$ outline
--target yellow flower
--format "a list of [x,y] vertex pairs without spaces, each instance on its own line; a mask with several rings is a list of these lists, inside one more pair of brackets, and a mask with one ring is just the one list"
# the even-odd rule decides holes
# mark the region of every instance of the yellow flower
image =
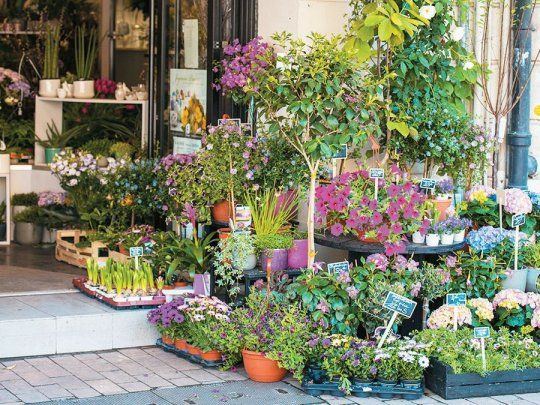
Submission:
[[480,190],[473,192],[471,195],[471,201],[477,201],[481,204],[483,204],[487,201],[488,197],[486,192],[481,190]]
[[519,303],[515,301],[506,299],[506,300],[501,301],[498,305],[499,306],[503,307],[503,308],[511,310],[511,309],[515,309],[519,308]]

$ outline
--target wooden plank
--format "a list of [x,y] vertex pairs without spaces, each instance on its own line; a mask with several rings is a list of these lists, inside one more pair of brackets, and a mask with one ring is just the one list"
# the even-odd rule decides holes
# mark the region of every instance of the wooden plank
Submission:
[[455,399],[475,397],[485,397],[501,395],[506,395],[530,393],[540,392],[540,380],[535,380],[533,381],[518,381],[511,382],[490,384],[472,385],[453,387],[448,387],[446,391],[446,396],[443,396],[444,399]]

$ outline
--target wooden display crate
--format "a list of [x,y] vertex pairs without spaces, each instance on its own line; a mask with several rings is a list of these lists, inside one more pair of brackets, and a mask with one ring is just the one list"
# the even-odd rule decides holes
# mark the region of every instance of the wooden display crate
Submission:
[[[57,233],[55,256],[57,260],[65,262],[78,267],[85,268],[87,259],[93,259],[99,262],[106,262],[108,255],[108,249],[102,242],[96,241],[91,242],[91,246],[80,248],[75,245],[82,241],[80,240],[88,235],[88,232],[83,230],[58,230]],[[106,251],[106,255],[103,257],[103,251]]]

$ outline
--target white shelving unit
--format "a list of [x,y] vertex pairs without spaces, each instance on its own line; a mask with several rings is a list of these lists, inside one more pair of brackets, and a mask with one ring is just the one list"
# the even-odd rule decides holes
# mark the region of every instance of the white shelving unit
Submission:
[[[97,98],[87,99],[65,98],[64,99],[58,98],[44,97],[36,96],[35,117],[35,133],[39,139],[46,139],[46,132],[48,123],[54,122],[59,130],[62,131],[63,103],[75,103],[84,104],[89,103],[93,104],[126,105],[141,105],[141,111],[142,121],[141,130],[141,147],[144,148],[146,146],[148,138],[148,100],[126,100],[104,99]],[[45,161],[45,155],[44,148],[35,142],[35,166],[46,166]]]
[[0,202],[5,200],[6,204],[5,218],[6,228],[5,240],[0,239],[0,245],[9,245],[11,237],[11,205],[10,182],[10,174],[4,173],[0,173]]

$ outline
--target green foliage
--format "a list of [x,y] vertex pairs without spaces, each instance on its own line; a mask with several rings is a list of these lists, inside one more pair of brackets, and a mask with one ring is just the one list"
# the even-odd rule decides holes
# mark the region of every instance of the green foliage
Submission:
[[250,210],[252,221],[252,227],[258,237],[278,234],[281,228],[288,224],[293,218],[298,206],[296,195],[292,195],[284,200],[280,203],[277,193],[275,189],[265,189],[260,193],[257,192],[245,194],[245,200]]
[[135,152],[136,148],[130,144],[126,142],[115,142],[110,148],[110,153],[117,159],[123,159],[127,160],[131,158]]
[[265,234],[261,235],[256,235],[255,240],[255,247],[258,252],[264,252],[271,253],[272,250],[279,249],[288,249],[292,247],[293,239],[291,235],[287,234]]
[[183,250],[184,254],[181,258],[181,263],[189,272],[192,279],[194,274],[203,274],[208,271],[212,258],[211,245],[216,232],[212,232],[203,239],[198,238],[194,232],[194,239],[183,239]]
[[54,121],[49,122],[51,123],[47,123],[46,139],[41,139],[36,136],[36,142],[43,146],[45,148],[58,148],[62,149],[66,147],[71,140],[77,137],[81,134],[81,127],[76,127],[66,130],[60,131]]
[[533,268],[540,268],[540,243],[533,244],[527,245],[521,249],[521,254],[523,258],[523,263],[526,267]]
[[44,58],[42,79],[59,79],[59,74],[58,63],[59,55],[60,35],[61,25],[57,24],[53,25],[47,24],[45,34],[45,41]]
[[41,224],[43,220],[43,212],[41,208],[36,206],[30,206],[21,211],[15,215],[14,214],[13,221],[16,223],[32,223]]
[[489,198],[484,201],[472,200],[467,202],[463,202],[457,206],[456,212],[462,217],[470,219],[476,227],[480,227],[489,225],[492,226],[499,226],[499,217],[498,204]]
[[11,117],[6,120],[1,117],[1,108],[0,111],[0,136],[1,134],[8,150],[13,151],[33,147],[34,139],[34,134],[33,121],[31,120],[21,119],[17,117]]
[[81,26],[76,28],[75,43],[75,59],[77,80],[91,80],[93,76],[93,72],[96,60],[98,49],[97,32],[95,28],[91,28],[87,31],[86,25]]
[[36,192],[29,192],[31,193],[26,193],[14,194],[11,198],[11,205],[14,206],[37,206],[39,197]]
[[111,153],[111,148],[114,142],[108,139],[94,139],[89,141],[82,145],[81,149],[96,156],[108,157]]

